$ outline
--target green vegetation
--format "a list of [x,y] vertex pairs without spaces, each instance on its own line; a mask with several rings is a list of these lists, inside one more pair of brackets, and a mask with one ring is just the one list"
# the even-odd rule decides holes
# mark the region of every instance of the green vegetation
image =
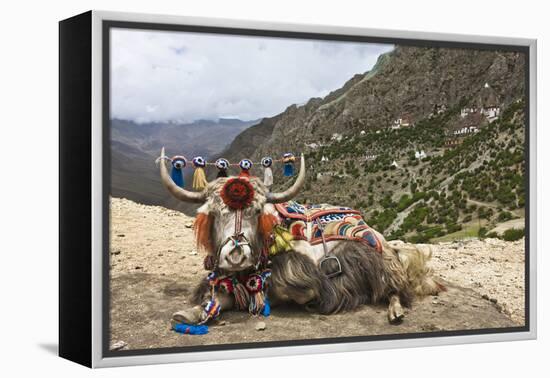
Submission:
[[[341,201],[364,212],[367,222],[391,239],[400,239],[421,242],[444,240],[466,237],[482,237],[497,224],[522,216],[521,211],[525,204],[524,101],[511,103],[502,113],[500,119],[492,123],[486,122],[480,126],[479,132],[466,136],[461,144],[451,149],[445,147],[448,132],[460,119],[460,110],[470,99],[463,99],[458,105],[438,115],[417,121],[414,126],[393,130],[382,125],[365,129],[366,133],[351,132],[338,141],[325,138],[321,147],[306,154],[307,161],[320,162],[323,157],[328,158],[328,162],[313,164],[310,173],[314,181],[321,181],[320,185],[314,185],[302,195],[313,203]],[[415,151],[424,150],[428,156],[422,160],[415,157]],[[505,237],[510,238],[517,237],[517,232]],[[393,161],[397,162],[398,167],[391,166]],[[365,155],[375,156],[366,160]],[[341,195],[344,187],[346,195]]]
[[525,230],[524,228],[520,229],[516,229],[512,228],[507,230],[503,233],[502,239],[508,241],[515,241],[520,239],[525,236]]

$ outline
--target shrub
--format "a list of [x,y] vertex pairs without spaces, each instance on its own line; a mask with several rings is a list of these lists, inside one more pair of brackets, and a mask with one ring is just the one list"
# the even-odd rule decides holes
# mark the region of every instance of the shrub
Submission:
[[459,224],[446,224],[447,233],[453,233],[461,230],[462,228],[463,227]]
[[525,230],[524,228],[520,229],[516,229],[512,228],[505,231],[502,237],[505,241],[515,241],[521,239],[525,234]]
[[382,232],[392,223],[397,216],[397,214],[394,210],[390,209],[387,209],[373,218],[372,223],[377,226],[379,231]]
[[414,243],[426,243],[429,241],[429,237],[425,234],[422,233],[411,236],[409,239],[409,242]]
[[480,227],[480,229],[478,231],[478,237],[483,238],[486,236],[488,230],[484,227]]
[[509,220],[513,218],[513,215],[509,212],[505,211],[501,211],[498,216],[497,220],[500,222],[503,222]]

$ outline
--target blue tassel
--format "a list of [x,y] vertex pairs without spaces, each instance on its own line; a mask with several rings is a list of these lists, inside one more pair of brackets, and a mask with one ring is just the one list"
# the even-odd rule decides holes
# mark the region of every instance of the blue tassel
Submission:
[[176,168],[177,167],[172,167],[171,173],[171,177],[175,184],[182,188],[184,187],[184,178],[183,174],[182,169]]
[[179,323],[181,324],[177,324],[172,328],[177,332],[182,334],[197,335],[202,335],[206,334],[210,331],[209,330],[207,325],[191,325],[183,323]]
[[262,314],[264,317],[268,317],[270,314],[270,304],[268,299],[266,298],[265,297],[264,303],[264,307],[262,313]]
[[284,176],[289,177],[293,176],[294,174],[294,167],[293,163],[288,163],[284,164],[284,170],[283,172]]

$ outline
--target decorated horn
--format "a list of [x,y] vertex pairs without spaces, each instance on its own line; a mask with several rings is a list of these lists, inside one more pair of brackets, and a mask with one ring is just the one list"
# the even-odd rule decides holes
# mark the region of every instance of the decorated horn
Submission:
[[[170,193],[176,198],[184,202],[188,202],[201,203],[205,202],[206,198],[206,192],[191,192],[177,186],[171,178],[169,174],[164,161],[160,161],[160,170],[161,180],[163,184]],[[164,146],[161,150],[161,157],[165,156],[165,151]]]
[[305,159],[303,154],[301,154],[300,165],[300,170],[297,178],[293,185],[290,188],[283,192],[277,193],[267,193],[267,202],[274,203],[280,203],[288,201],[295,197],[299,192],[301,188],[305,182],[306,171],[305,164]]

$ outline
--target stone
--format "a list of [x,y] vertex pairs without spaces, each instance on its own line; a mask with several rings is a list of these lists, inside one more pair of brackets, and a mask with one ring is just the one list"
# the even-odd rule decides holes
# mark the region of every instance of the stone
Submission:
[[114,343],[113,343],[110,348],[111,351],[115,351],[123,349],[127,346],[127,343],[123,341],[118,341]]
[[262,331],[266,329],[266,323],[262,321],[258,322],[255,326],[255,329],[258,331]]

